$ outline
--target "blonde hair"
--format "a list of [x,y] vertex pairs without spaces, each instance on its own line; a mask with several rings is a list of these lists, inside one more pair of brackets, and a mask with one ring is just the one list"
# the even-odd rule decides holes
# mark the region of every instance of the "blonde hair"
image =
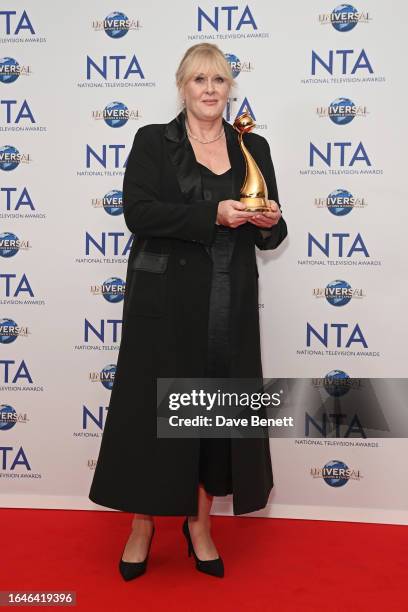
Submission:
[[230,87],[235,84],[232,74],[231,68],[224,55],[217,45],[208,43],[199,43],[188,48],[183,57],[176,72],[176,85],[180,91],[198,69],[200,70],[210,67],[214,68],[220,76],[224,77],[228,83]]

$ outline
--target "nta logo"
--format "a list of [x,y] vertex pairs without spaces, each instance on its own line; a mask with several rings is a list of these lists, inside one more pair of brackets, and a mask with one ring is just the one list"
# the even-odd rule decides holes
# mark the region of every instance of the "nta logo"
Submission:
[[217,32],[221,29],[240,31],[245,26],[247,26],[254,30],[258,29],[250,9],[247,4],[242,12],[238,6],[217,6],[213,7],[213,14],[207,13],[200,7],[198,7],[198,31],[201,32],[207,24]]

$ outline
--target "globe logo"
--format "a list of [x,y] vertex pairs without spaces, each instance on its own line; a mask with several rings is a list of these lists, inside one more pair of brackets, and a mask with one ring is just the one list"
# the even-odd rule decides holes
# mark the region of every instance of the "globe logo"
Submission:
[[17,420],[17,414],[15,410],[12,406],[8,405],[0,405],[0,430],[6,431],[12,428],[16,424]]
[[120,12],[112,12],[105,18],[103,24],[105,33],[110,37],[114,39],[118,39],[124,37],[128,33],[129,27],[129,19],[124,13]]
[[9,57],[0,58],[0,82],[6,84],[12,83],[16,81],[20,75],[19,65],[17,61],[13,58]]
[[348,304],[352,298],[353,292],[352,288],[349,283],[343,280],[336,280],[332,281],[326,286],[325,293],[326,300],[333,306],[339,307]]
[[106,389],[111,390],[112,390],[115,376],[116,372],[116,366],[115,364],[112,364],[105,366],[100,373],[100,380],[102,384]]
[[349,392],[350,386],[350,376],[343,371],[339,370],[333,370],[326,374],[324,380],[323,385],[327,393],[332,397],[341,397]]
[[7,318],[2,318],[4,319],[0,319],[0,343],[5,344],[9,344],[13,342],[17,339],[18,335],[18,327],[15,321],[11,319]]
[[353,197],[351,193],[347,190],[339,188],[330,193],[327,199],[327,208],[333,215],[338,216],[344,216],[350,213],[354,206],[353,201]]
[[18,167],[20,160],[20,154],[18,150],[14,147],[10,145],[5,145],[0,148],[0,169],[4,171],[11,171]]
[[344,486],[349,480],[348,472],[349,468],[345,463],[339,460],[332,460],[325,464],[322,471],[324,480],[329,486],[338,488]]
[[4,232],[0,234],[0,256],[6,258],[13,257],[18,253],[19,249],[19,241],[18,237],[14,234],[10,232]]
[[348,98],[340,97],[335,100],[330,104],[329,109],[329,116],[332,122],[338,125],[346,125],[350,123],[355,117],[356,113],[356,107],[354,103]]
[[332,25],[336,31],[341,32],[347,32],[353,29],[357,25],[358,21],[358,13],[356,8],[351,5],[347,4],[341,4],[335,8],[332,12],[331,17],[331,21]]
[[123,192],[119,190],[112,190],[104,196],[102,201],[104,210],[108,214],[112,216],[117,216],[123,214]]
[[108,126],[113,128],[117,128],[121,127],[127,123],[129,116],[129,111],[126,105],[121,102],[115,101],[106,106],[103,112],[103,117],[105,122]]
[[232,54],[224,54],[225,58],[229,64],[231,69],[232,75],[234,79],[240,74],[241,70],[241,63],[239,59],[236,55]]
[[125,282],[121,279],[117,277],[113,277],[106,280],[102,285],[102,294],[105,299],[106,300],[111,303],[117,303],[123,300],[125,291]]

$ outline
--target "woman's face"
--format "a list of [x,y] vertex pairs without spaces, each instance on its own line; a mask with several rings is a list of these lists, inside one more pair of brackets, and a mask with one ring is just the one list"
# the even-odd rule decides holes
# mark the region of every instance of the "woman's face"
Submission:
[[221,116],[227,103],[230,87],[229,82],[214,69],[202,67],[203,69],[198,68],[184,86],[181,94],[185,101],[185,107],[193,116],[199,120],[213,120]]

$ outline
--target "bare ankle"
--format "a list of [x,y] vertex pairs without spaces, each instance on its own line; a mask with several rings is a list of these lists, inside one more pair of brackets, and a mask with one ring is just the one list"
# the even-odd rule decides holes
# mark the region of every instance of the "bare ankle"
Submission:
[[197,516],[192,516],[194,517],[188,517],[188,523],[195,531],[200,532],[206,532],[210,531],[211,524],[210,522],[210,518],[208,517],[203,518],[203,517],[198,518]]
[[154,525],[153,518],[154,517],[150,515],[138,514],[134,514],[134,516],[132,522],[132,528],[138,527],[142,528],[149,529]]

